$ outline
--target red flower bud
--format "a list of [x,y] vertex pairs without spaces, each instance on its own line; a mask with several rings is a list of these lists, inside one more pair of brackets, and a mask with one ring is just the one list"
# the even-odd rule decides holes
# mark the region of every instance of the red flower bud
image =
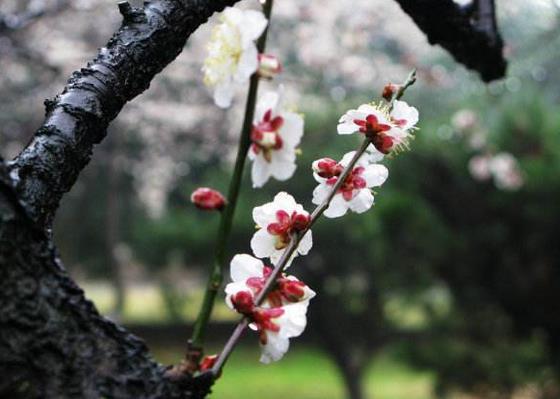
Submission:
[[315,161],[312,166],[315,173],[317,173],[320,177],[325,178],[331,178],[340,175],[344,169],[342,165],[338,164],[335,160],[328,158],[322,158],[322,159]]
[[259,54],[258,59],[259,62],[258,73],[262,78],[271,79],[282,71],[282,66],[278,58],[272,55],[264,54]]
[[241,291],[233,295],[231,299],[232,304],[236,311],[242,314],[248,315],[252,313],[254,309],[254,304],[253,297],[251,293],[247,291]]
[[388,83],[383,89],[382,93],[382,97],[387,101],[391,101],[392,97],[400,90],[401,86],[401,85],[394,84],[392,83]]
[[311,218],[309,214],[298,214],[294,212],[292,216],[292,229],[296,231],[302,231],[306,229],[310,222]]
[[204,210],[221,210],[225,207],[226,201],[223,195],[219,192],[215,190],[208,188],[202,187],[195,190],[191,195],[191,202],[198,208]]
[[304,288],[307,286],[302,281],[296,280],[291,280],[287,278],[281,278],[278,282],[279,289],[282,295],[287,301],[292,302],[298,302],[302,299],[305,294]]
[[199,366],[199,370],[202,372],[210,370],[214,365],[217,361],[218,355],[214,354],[215,355],[209,355],[204,357],[201,361]]

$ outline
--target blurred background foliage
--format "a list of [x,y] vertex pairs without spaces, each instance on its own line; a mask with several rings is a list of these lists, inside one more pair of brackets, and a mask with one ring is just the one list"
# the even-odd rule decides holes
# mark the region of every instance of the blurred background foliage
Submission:
[[[471,398],[560,398],[560,245],[560,147],[559,78],[560,13],[558,1],[497,1],[501,28],[511,60],[507,78],[487,86],[439,49],[430,47],[420,31],[394,3],[359,0],[349,9],[342,1],[278,1],[271,33],[271,51],[285,60],[282,83],[307,120],[297,174],[288,182],[270,181],[263,190],[253,191],[246,175],[229,252],[247,252],[254,227],[250,214],[253,207],[269,201],[276,192],[285,189],[311,210],[311,192],[315,185],[309,169],[312,160],[325,156],[338,158],[358,145],[357,139],[335,135],[338,116],[352,107],[376,97],[387,81],[401,81],[411,67],[418,67],[419,83],[407,92],[406,100],[419,108],[422,120],[411,150],[387,161],[391,177],[377,192],[375,209],[365,214],[320,221],[314,230],[315,245],[309,256],[298,258],[291,271],[320,293],[311,304],[309,329],[282,363],[267,367],[258,364],[254,336],[235,356],[216,387],[215,398],[282,397],[320,398],[363,397],[420,399],[436,397]],[[199,71],[210,26],[196,33],[179,59],[158,77],[150,90],[130,105],[118,119],[78,183],[64,201],[54,229],[65,264],[104,313],[142,331],[157,331],[145,336],[162,361],[177,362],[190,324],[195,317],[212,252],[218,216],[197,211],[187,200],[192,189],[202,185],[226,191],[244,102],[241,92],[235,108],[225,113],[212,105]],[[41,99],[55,95],[70,72],[85,62],[120,22],[114,0],[1,1],[0,14],[14,17],[0,28],[0,154],[7,159],[17,154],[42,120]],[[221,304],[214,313],[217,334],[210,345],[218,351],[235,316]],[[25,24],[12,23],[31,10],[44,10]],[[168,327],[175,339],[164,339]],[[256,7],[256,0],[242,5]]]

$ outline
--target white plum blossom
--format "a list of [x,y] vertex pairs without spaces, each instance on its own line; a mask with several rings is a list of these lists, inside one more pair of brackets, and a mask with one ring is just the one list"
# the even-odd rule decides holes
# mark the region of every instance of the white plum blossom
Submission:
[[[294,233],[300,232],[306,229],[310,221],[310,215],[295,200],[292,196],[285,192],[280,192],[274,197],[274,201],[255,208],[253,209],[253,218],[259,230],[254,235],[251,241],[251,247],[256,257],[263,258],[269,257],[272,263],[276,264],[290,242]],[[297,249],[293,254],[292,259],[299,254],[306,255],[310,250],[312,246],[312,234],[310,229],[301,239]]]
[[238,254],[231,261],[231,274],[232,282],[226,286],[226,304],[233,309],[249,318],[251,329],[259,332],[259,339],[262,351],[260,361],[266,364],[279,360],[289,350],[289,339],[300,335],[305,329],[307,322],[306,316],[309,300],[315,296],[315,292],[294,277],[282,274],[278,279],[262,305],[255,306],[255,297],[263,288],[272,271],[271,267],[265,266],[262,261],[246,254]]
[[289,179],[294,173],[296,169],[296,149],[300,142],[303,135],[304,127],[303,117],[299,114],[286,110],[283,99],[283,91],[282,86],[278,92],[269,92],[262,96],[257,104],[251,137],[252,144],[249,153],[249,158],[253,161],[252,170],[253,187],[262,187],[270,177],[283,181]]
[[393,104],[392,110],[390,111],[390,115],[393,122],[396,125],[401,129],[408,133],[416,129],[416,125],[419,120],[419,112],[415,107],[408,105],[405,101],[395,100]]
[[279,308],[263,309],[257,309],[254,316],[255,322],[250,324],[250,328],[258,331],[260,336],[260,344],[262,349],[260,361],[265,364],[280,360],[288,350],[290,344],[289,339],[301,335],[305,328],[307,323],[306,314],[309,301],[299,302],[301,303],[290,304]]
[[258,68],[258,52],[255,42],[264,31],[268,22],[262,12],[253,10],[242,10],[228,6],[220,17],[221,23],[214,28],[208,48],[209,54],[203,65],[204,79],[205,84],[214,89],[214,101],[220,108],[228,108],[231,104],[236,87],[246,84]]
[[374,148],[373,152],[378,152],[382,154],[388,154],[394,150],[402,147],[406,147],[417,122],[419,114],[416,108],[409,106],[406,102],[396,100],[391,111],[388,106],[374,103],[361,105],[356,109],[349,110],[339,119],[339,123],[337,129],[339,134],[351,134],[359,132],[369,137]]
[[[385,166],[373,163],[369,163],[367,154],[363,154],[360,158],[339,189],[332,199],[328,207],[323,214],[327,217],[334,218],[345,215],[349,209],[356,213],[362,213],[370,209],[374,202],[374,198],[370,188],[380,186],[385,182],[388,177],[388,170]],[[329,160],[318,160],[313,163],[314,175],[319,184],[313,192],[313,204],[320,205],[327,198],[333,187],[337,182],[342,171],[350,162],[355,155],[355,151],[346,154],[338,164],[332,165],[335,161]]]

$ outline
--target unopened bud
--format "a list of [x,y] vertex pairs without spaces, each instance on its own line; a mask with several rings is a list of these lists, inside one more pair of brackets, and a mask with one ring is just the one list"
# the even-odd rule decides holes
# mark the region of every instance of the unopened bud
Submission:
[[217,361],[218,355],[214,354],[215,355],[209,355],[204,357],[201,361],[199,366],[199,370],[202,372],[210,370],[214,365]]
[[259,62],[258,74],[262,77],[267,79],[271,79],[282,71],[282,66],[280,62],[277,57],[272,55],[266,54],[259,54],[258,58]]
[[306,229],[310,222],[311,218],[309,214],[301,214],[299,213],[292,216],[292,228],[296,231],[302,231]]
[[223,195],[219,192],[213,189],[202,187],[195,190],[191,195],[191,202],[198,208],[204,210],[221,210],[225,207],[226,201]]
[[343,166],[338,164],[338,162],[332,159],[328,158],[323,158],[313,162],[312,167],[314,172],[318,175],[323,178],[331,178],[337,176],[341,174],[343,170]]
[[285,278],[279,280],[278,284],[282,295],[287,301],[292,302],[298,302],[304,297],[305,293],[304,289],[306,285],[302,282],[297,280],[292,280]]
[[382,93],[382,97],[387,101],[391,101],[391,100],[396,93],[401,89],[401,85],[394,84],[392,83],[388,83],[383,89]]
[[231,302],[236,311],[242,314],[248,315],[252,313],[254,309],[254,304],[253,297],[251,293],[247,291],[240,291],[231,297]]

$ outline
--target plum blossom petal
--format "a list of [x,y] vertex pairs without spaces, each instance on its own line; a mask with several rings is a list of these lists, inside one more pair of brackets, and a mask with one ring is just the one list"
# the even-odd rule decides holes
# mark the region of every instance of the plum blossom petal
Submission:
[[405,131],[415,128],[415,127],[419,120],[419,114],[418,110],[414,107],[409,105],[404,101],[395,100],[390,114],[393,121],[399,128]]
[[249,153],[249,159],[253,161],[252,173],[253,187],[262,187],[270,177],[283,181],[292,177],[296,169],[296,148],[299,144],[303,135],[304,125],[302,116],[294,112],[288,111],[284,106],[282,86],[278,92],[269,92],[260,97],[257,106],[251,136],[252,142]]
[[349,207],[348,203],[344,199],[341,195],[335,195],[331,201],[328,208],[325,210],[324,215],[329,218],[335,218],[343,216],[346,214]]
[[243,281],[247,280],[249,278],[260,275],[262,274],[264,266],[261,260],[255,258],[247,254],[236,254],[230,264],[230,273],[232,281],[236,282]]
[[291,160],[285,158],[283,159],[278,156],[274,157],[274,155],[270,164],[271,175],[277,180],[281,181],[285,181],[292,177],[296,170],[297,166],[294,161],[289,161]]
[[[242,17],[239,21],[239,25],[241,33],[243,46],[250,46],[250,44],[258,39],[264,31],[267,26],[268,22],[263,13],[259,11],[251,10],[242,11]],[[241,10],[235,9],[239,11]]]
[[[290,195],[284,192],[276,194],[273,202],[257,207],[253,210],[253,218],[259,229],[254,235],[251,241],[251,248],[256,256],[262,258],[269,257],[274,264],[276,264],[289,244],[294,234],[306,230],[310,220],[310,214],[305,211],[301,205],[296,203],[295,199]],[[299,254],[302,255],[307,254],[312,245],[311,235],[308,231],[290,260]]]
[[299,245],[298,250],[301,255],[307,255],[308,253],[311,249],[313,245],[312,231],[308,231],[302,238]]
[[226,108],[230,106],[237,87],[245,85],[258,68],[258,52],[254,41],[260,36],[266,27],[268,22],[263,13],[259,11],[247,10],[245,11],[228,6],[220,17],[221,23],[214,28],[208,47],[208,56],[205,61],[202,70],[204,74],[204,81],[207,86],[212,89],[215,103],[222,108]]
[[365,212],[370,209],[374,202],[374,197],[370,190],[360,190],[358,194],[350,201],[348,203],[348,208],[356,213],[361,213]]
[[400,102],[396,101],[396,110],[390,110],[387,105],[377,104],[373,103],[360,105],[356,110],[353,109],[346,112],[339,120],[339,124],[337,128],[339,134],[351,134],[356,132],[360,132],[370,139],[373,146],[379,152],[383,154],[388,154],[396,149],[407,145],[410,135],[409,131],[413,129],[418,120],[418,111],[404,102]]
[[376,187],[380,186],[387,180],[389,172],[387,168],[383,165],[377,164],[373,164],[366,166],[364,171],[361,176],[366,180],[367,187]]
[[305,329],[307,322],[306,316],[308,304],[308,301],[292,304],[282,307],[283,311],[282,315],[275,319],[275,323],[280,327],[278,332],[270,331],[266,331],[266,343],[260,345],[262,350],[260,361],[265,364],[280,360],[289,349],[289,339],[301,335]]
[[[343,184],[339,187],[337,192],[333,197],[324,213],[326,217],[333,218],[340,217],[346,214],[348,210],[358,213],[362,213],[368,210],[374,204],[374,198],[371,192],[371,188],[380,186],[385,182],[388,177],[388,171],[385,166],[377,164],[370,164],[370,156],[364,153],[356,162],[351,172],[347,175]],[[317,205],[322,204],[328,197],[333,187],[338,181],[343,169],[350,164],[356,153],[354,151],[345,154],[340,162],[336,165],[331,165],[334,161],[325,158],[321,160],[314,162],[314,170],[319,170],[325,177],[320,176],[316,171],[315,177],[319,184],[314,190],[312,202]]]
[[276,240],[274,236],[268,233],[266,229],[260,229],[252,237],[250,245],[254,255],[260,258],[264,258],[269,257],[277,252],[275,244],[276,244]]
[[249,154],[250,159],[254,161],[251,170],[251,176],[253,184],[253,188],[259,188],[263,186],[268,181],[272,174],[272,169],[270,165],[264,158],[256,156],[250,153]]
[[239,59],[237,69],[234,75],[234,79],[236,83],[242,85],[247,82],[258,67],[258,52],[256,46],[249,46],[241,55]]
[[224,81],[215,86],[214,93],[214,100],[216,105],[221,108],[230,108],[234,94],[234,87],[233,82],[229,79],[224,79]]

